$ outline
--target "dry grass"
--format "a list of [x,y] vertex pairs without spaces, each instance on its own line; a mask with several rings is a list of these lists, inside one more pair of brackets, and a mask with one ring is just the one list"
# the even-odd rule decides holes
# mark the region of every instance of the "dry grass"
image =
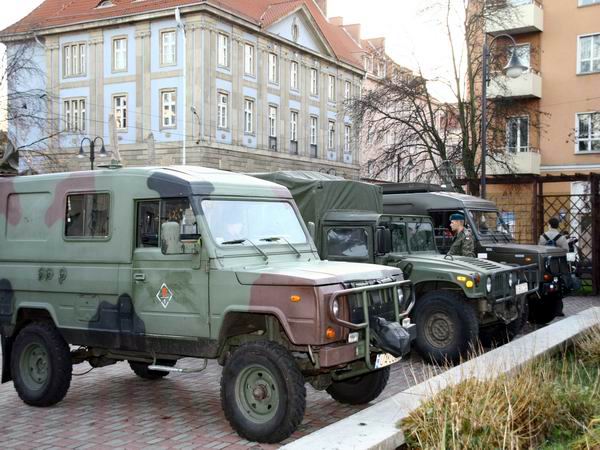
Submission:
[[549,445],[549,441],[569,442],[568,447],[555,447],[550,444],[549,448],[599,449],[600,442],[600,327],[596,327],[576,341],[573,350],[558,357],[548,357],[529,364],[516,373],[485,381],[471,379],[442,391],[425,403],[401,423],[409,447],[424,449],[526,449]]

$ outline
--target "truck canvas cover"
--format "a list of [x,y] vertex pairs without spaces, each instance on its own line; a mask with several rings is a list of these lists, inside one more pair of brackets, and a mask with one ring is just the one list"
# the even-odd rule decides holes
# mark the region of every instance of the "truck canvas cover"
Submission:
[[350,210],[371,211],[383,214],[383,202],[382,187],[358,181],[346,180],[340,177],[319,172],[305,171],[280,171],[278,172],[251,174],[255,177],[282,185],[288,188],[295,200],[298,206],[303,219],[307,222],[319,223],[319,219],[324,216],[326,212],[334,210]]

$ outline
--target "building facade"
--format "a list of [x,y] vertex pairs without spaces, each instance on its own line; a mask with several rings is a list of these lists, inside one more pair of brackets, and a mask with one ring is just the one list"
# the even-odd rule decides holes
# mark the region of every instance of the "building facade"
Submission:
[[[50,129],[20,129],[15,123],[9,133],[19,146],[33,144],[58,150],[59,159],[73,169],[87,166],[74,160],[83,138],[102,137],[109,150],[118,147],[121,158],[128,165],[165,164],[194,164],[241,172],[299,169],[322,170],[356,179],[359,172],[356,130],[345,110],[345,100],[359,93],[364,73],[358,47],[349,36],[326,19],[326,0],[257,0],[151,1],[129,0],[81,0],[77,2],[47,0],[27,17],[2,32],[0,38],[11,50],[25,43],[34,47],[34,58],[42,76],[30,77],[25,83],[48,93],[43,99]],[[8,87],[17,93],[23,87],[16,84]]]

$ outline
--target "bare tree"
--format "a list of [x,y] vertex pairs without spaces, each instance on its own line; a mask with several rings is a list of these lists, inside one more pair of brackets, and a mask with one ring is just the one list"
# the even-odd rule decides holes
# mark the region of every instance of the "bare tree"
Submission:
[[[450,51],[452,76],[451,80],[427,79],[420,71],[412,76],[391,76],[379,82],[376,87],[350,102],[349,109],[356,123],[362,123],[367,135],[360,138],[380,143],[383,150],[374,162],[376,175],[392,168],[396,169],[398,180],[409,179],[419,181],[439,181],[452,185],[459,191],[463,190],[459,179],[467,178],[469,192],[479,195],[481,123],[482,50],[486,24],[510,20],[515,14],[515,8],[502,3],[479,0],[441,0],[428,7],[428,13],[435,11],[444,18],[445,37]],[[510,159],[506,159],[506,117],[526,115],[531,118],[531,129],[539,129],[541,112],[526,104],[505,98],[491,101],[488,112],[488,157],[508,171],[512,170]],[[511,49],[497,40],[490,64],[491,73],[500,72]],[[443,83],[452,93],[452,102],[441,102],[431,94],[432,83]],[[457,14],[461,17],[461,40],[456,39],[452,26]]]

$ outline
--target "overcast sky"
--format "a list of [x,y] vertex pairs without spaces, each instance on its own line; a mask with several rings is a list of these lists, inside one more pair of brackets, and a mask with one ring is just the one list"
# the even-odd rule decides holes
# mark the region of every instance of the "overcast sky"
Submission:
[[[386,37],[387,53],[399,63],[414,70],[420,67],[427,77],[448,76],[449,58],[449,49],[439,18],[429,12],[424,14],[423,9],[436,0],[328,0],[329,16],[344,16],[344,23],[362,23],[362,37]],[[2,0],[3,5],[10,4],[10,7],[5,7],[0,19],[0,29],[3,29],[27,14],[42,2],[42,0]],[[438,96],[446,97],[442,92],[438,92]]]

